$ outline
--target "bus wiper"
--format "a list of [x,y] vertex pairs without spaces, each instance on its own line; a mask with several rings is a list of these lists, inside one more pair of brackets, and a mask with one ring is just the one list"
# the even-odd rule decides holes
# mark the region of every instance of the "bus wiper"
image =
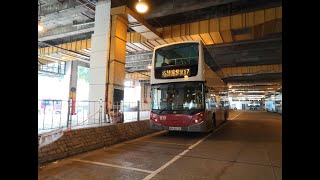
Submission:
[[159,111],[159,115],[160,114],[166,109],[168,108],[166,107],[162,109]]

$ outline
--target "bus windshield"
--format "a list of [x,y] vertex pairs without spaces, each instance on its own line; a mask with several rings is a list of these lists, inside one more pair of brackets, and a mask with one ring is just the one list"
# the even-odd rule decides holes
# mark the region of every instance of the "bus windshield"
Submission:
[[152,88],[152,98],[151,107],[153,111],[159,114],[164,111],[178,111],[185,110],[183,111],[192,110],[204,110],[203,93],[203,82],[184,82],[182,83],[178,83],[162,84],[152,85],[151,90]]
[[194,65],[198,64],[199,51],[198,48],[199,43],[184,43],[180,44],[177,44],[160,48],[155,51],[155,67],[157,68],[167,66],[173,66],[190,65]]

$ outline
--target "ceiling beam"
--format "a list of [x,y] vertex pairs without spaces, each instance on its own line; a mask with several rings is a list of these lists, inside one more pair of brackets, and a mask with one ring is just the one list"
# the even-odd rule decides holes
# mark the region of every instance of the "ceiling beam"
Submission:
[[[282,7],[281,6],[273,8],[265,9],[250,12],[237,14],[235,15],[216,18],[189,23],[163,27],[156,29],[163,34],[163,38],[153,39],[147,39],[142,37],[139,33],[135,32],[128,32],[127,39],[127,43],[135,44],[139,44],[148,43],[153,44],[157,43],[162,45],[170,43],[194,40],[199,40],[203,41],[205,45],[219,44],[224,43],[232,43],[235,41],[243,41],[247,40],[260,39],[271,34],[279,33],[282,32]],[[242,34],[234,34],[234,30],[238,30],[241,29],[251,29],[251,30]]]
[[216,6],[224,4],[227,4],[232,2],[239,1],[240,0],[210,0],[202,1],[200,4],[199,1],[191,0],[179,0],[177,1],[172,1],[164,3],[161,3],[157,4],[157,8],[153,8],[151,9],[149,14],[145,15],[145,17],[149,19],[150,18],[160,17],[169,15],[174,14],[201,9],[212,6]]
[[244,83],[236,82],[228,82],[227,85],[229,88],[244,86],[265,86],[278,85],[282,85],[282,81],[277,81],[273,82],[242,82]]
[[250,66],[234,67],[222,68],[222,69],[224,76],[223,78],[231,77],[236,76],[249,76],[261,74],[272,73],[282,73],[282,65],[280,64],[274,64],[272,65],[268,65],[254,66]]
[[267,90],[272,91],[277,90],[283,86],[279,85],[271,85],[269,86],[241,86],[229,88],[229,91],[241,91],[246,90],[244,91],[255,90],[260,90],[269,91]]
[[94,24],[87,24],[79,26],[74,26],[71,24],[63,26],[61,26],[57,27],[41,33],[38,33],[38,41],[48,41],[50,40],[62,38],[75,35],[91,32],[93,32],[94,28]]
[[161,33],[155,30],[152,26],[147,23],[142,16],[133,11],[129,8],[126,6],[119,6],[121,7],[116,7],[111,9],[111,15],[120,15],[125,16],[126,19],[128,19],[128,26],[136,32],[140,34],[144,37],[148,39],[154,39],[159,38],[161,37]]
[[72,11],[72,9],[78,9],[76,8],[84,6],[82,5],[75,0],[69,0],[62,3],[56,2],[57,3],[52,3],[48,5],[47,6],[45,2],[45,4],[41,5],[41,9],[40,16],[43,17],[47,16],[51,14],[63,12]]
[[226,84],[231,83],[240,83],[240,84],[244,83],[267,82],[265,83],[273,82],[277,82],[282,81],[282,73],[260,73],[262,74],[258,74],[246,76],[232,76],[224,78],[223,79],[223,80],[228,83]]
[[[270,33],[277,33],[282,32],[282,28],[281,24],[282,20],[282,7],[272,8],[229,16],[190,23],[159,28],[155,31],[139,17],[131,12],[125,7],[113,8],[113,14],[120,13],[127,13],[132,15],[132,21],[138,21],[146,28],[140,28],[141,31],[148,29],[146,34],[134,32],[127,32],[127,44],[129,52],[150,51],[156,46],[173,42],[177,42],[193,40],[202,40],[205,45],[229,43],[233,40],[231,32],[232,29],[251,28],[262,25],[265,29],[259,30],[263,32],[271,27],[274,29],[267,31]],[[247,34],[246,38],[251,39],[260,39],[261,37],[254,34]],[[152,39],[147,39],[149,31],[154,36],[160,36],[160,38]],[[44,41],[45,37],[41,37],[40,41]],[[156,33],[157,32],[162,33],[162,36]],[[240,39],[235,38],[236,42]],[[62,37],[65,35],[56,35]],[[139,27],[135,30],[139,31]],[[79,31],[85,31],[84,29]],[[262,41],[268,41],[267,39]],[[239,40],[243,41],[244,39]]]

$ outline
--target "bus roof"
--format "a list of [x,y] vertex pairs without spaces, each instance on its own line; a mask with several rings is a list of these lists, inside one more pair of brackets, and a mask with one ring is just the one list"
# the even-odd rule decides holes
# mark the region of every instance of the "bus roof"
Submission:
[[155,47],[154,50],[155,51],[157,49],[162,48],[168,46],[179,44],[188,43],[199,43],[199,44],[203,42],[200,40],[194,40],[192,41],[185,41],[172,43],[161,45]]

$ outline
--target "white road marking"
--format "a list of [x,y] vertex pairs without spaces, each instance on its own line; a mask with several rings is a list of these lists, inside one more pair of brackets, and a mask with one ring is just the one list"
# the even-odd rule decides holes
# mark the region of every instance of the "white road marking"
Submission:
[[99,165],[111,167],[114,167],[119,168],[132,170],[137,171],[148,173],[152,173],[153,171],[146,170],[142,169],[129,167],[121,166],[110,164],[98,162],[84,160],[78,159],[74,159],[72,160],[82,162],[89,163]]
[[192,145],[190,144],[183,144],[173,143],[158,141],[149,141],[143,140],[145,141],[139,141],[142,142],[147,142],[154,143],[163,144],[167,144],[180,145]]
[[240,113],[231,119],[229,120],[232,120],[239,116],[241,113]]
[[[165,133],[167,131],[163,130],[165,131],[161,131],[144,136],[139,138],[124,142],[107,147],[105,147],[91,151],[85,153],[83,154],[88,154],[94,151],[99,151],[103,149],[112,149],[126,145],[127,142],[131,142],[140,141],[144,139],[148,138]],[[122,166],[115,165],[103,163],[91,161],[89,161],[78,159],[72,159],[71,157],[71,160],[82,162],[85,162],[95,164],[106,166],[122,168],[127,169],[139,171],[148,173],[152,173],[153,171],[146,170],[135,168],[126,167]]]
[[[148,176],[143,179],[144,180],[148,180],[152,178],[157,174],[174,162],[180,158],[195,147],[202,142],[208,137],[223,127],[223,126],[229,122],[227,122],[214,131],[198,141],[194,144],[189,147],[178,155],[177,155],[172,159],[168,162],[159,168],[155,171],[151,171],[142,169],[129,167],[116,165],[98,162],[84,160],[78,159],[72,159],[75,161],[83,162],[88,163],[105,166],[119,168],[137,171],[148,173],[150,173]],[[147,138],[164,133],[166,131],[162,131],[155,133],[142,137],[132,140],[131,141],[131,142],[140,141]],[[156,143],[174,144],[177,144],[175,143],[157,142]],[[235,118],[241,114],[240,112],[239,114],[232,118],[231,120],[235,119]],[[156,142],[151,141],[144,141],[147,142],[151,142],[155,143]]]
[[[144,136],[134,139],[120,143],[112,145],[113,146],[104,147],[103,149],[112,149],[120,147],[130,143],[140,141],[144,139],[152,137],[158,135],[162,134],[166,132],[166,130],[162,130],[164,131],[161,131],[154,133]],[[101,149],[97,149],[100,150],[101,150]]]
[[[129,167],[116,165],[98,162],[84,160],[78,159],[72,159],[75,161],[83,162],[88,163],[105,166],[112,167],[120,168],[148,173],[150,174],[143,179],[144,180],[148,180],[152,178],[157,174],[174,162],[180,158],[184,155],[202,142],[208,137],[220,129],[228,123],[227,121],[226,123],[221,126],[215,130],[214,131],[198,141],[176,156],[168,162],[159,168],[155,171],[153,171],[142,169]],[[147,138],[164,133],[166,131],[162,131],[155,133],[142,137],[129,141],[127,142],[131,142],[140,141]],[[173,144],[177,144],[176,143],[156,142],[157,143]],[[241,114],[240,112],[239,114],[232,118],[231,120],[235,119],[235,118]],[[152,141],[144,141],[147,142],[151,142],[156,143]],[[126,142],[122,143],[120,144],[126,144],[124,143]],[[188,144],[183,144],[186,145]]]
[[[144,180],[149,180],[155,176],[155,175],[159,173],[171,164],[180,158],[196,146],[202,142],[208,137],[220,129],[225,125],[229,122],[227,122],[215,130],[214,131],[195,143],[178,155],[177,155],[172,159],[168,162],[156,170],[154,171],[143,179]],[[233,120],[235,118],[234,116]]]
[[125,142],[133,142],[142,140],[148,138],[158,135],[162,134],[168,131],[165,130],[164,130],[154,133],[144,136],[143,136],[139,138],[138,138],[128,141]]
[[[189,147],[188,150],[191,150],[192,149],[203,141],[208,137],[213,134],[213,132],[209,134],[208,135],[197,142]],[[213,131],[216,132],[216,131],[217,130]],[[219,127],[218,129],[220,129]],[[221,125],[221,127],[222,127],[222,126]]]

